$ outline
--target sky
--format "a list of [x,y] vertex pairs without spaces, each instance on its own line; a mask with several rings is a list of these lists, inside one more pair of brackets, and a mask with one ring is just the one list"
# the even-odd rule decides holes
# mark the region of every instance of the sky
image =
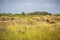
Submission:
[[43,12],[47,11],[45,12],[56,13],[60,13],[60,0],[0,0],[0,13],[19,13],[24,12],[28,13],[28,12],[41,11],[45,11]]

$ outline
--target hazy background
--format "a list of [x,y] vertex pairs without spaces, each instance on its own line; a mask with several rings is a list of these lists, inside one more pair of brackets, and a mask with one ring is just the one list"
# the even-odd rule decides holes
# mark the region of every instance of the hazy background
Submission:
[[38,11],[45,11],[53,13],[60,13],[60,0],[0,0],[0,13],[19,13],[23,11],[25,12]]

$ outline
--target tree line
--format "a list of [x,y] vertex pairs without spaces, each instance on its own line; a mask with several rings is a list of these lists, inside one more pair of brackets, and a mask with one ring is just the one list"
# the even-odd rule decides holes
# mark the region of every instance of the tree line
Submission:
[[12,14],[14,13],[0,13],[0,16],[15,16],[26,15],[53,15],[60,16],[60,14],[54,14],[46,12],[40,12],[37,11],[33,12],[27,13],[23,12],[19,13]]

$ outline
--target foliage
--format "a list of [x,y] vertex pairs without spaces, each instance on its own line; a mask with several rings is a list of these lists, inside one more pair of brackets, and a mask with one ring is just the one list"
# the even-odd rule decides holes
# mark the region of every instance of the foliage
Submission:
[[41,12],[35,11],[37,12],[32,12],[28,14],[30,15],[51,15],[51,13],[45,12]]
[[22,12],[21,15],[25,15],[25,12]]
[[0,13],[0,16],[20,16],[24,15],[22,16],[29,15],[51,15],[51,13],[45,12],[40,12],[36,11],[34,12],[29,13],[21,12],[20,14],[18,13],[12,14],[14,13]]

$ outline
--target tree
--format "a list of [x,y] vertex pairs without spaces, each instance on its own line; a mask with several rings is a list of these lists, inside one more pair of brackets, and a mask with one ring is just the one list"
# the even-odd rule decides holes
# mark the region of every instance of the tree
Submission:
[[25,12],[22,12],[21,15],[26,15]]

